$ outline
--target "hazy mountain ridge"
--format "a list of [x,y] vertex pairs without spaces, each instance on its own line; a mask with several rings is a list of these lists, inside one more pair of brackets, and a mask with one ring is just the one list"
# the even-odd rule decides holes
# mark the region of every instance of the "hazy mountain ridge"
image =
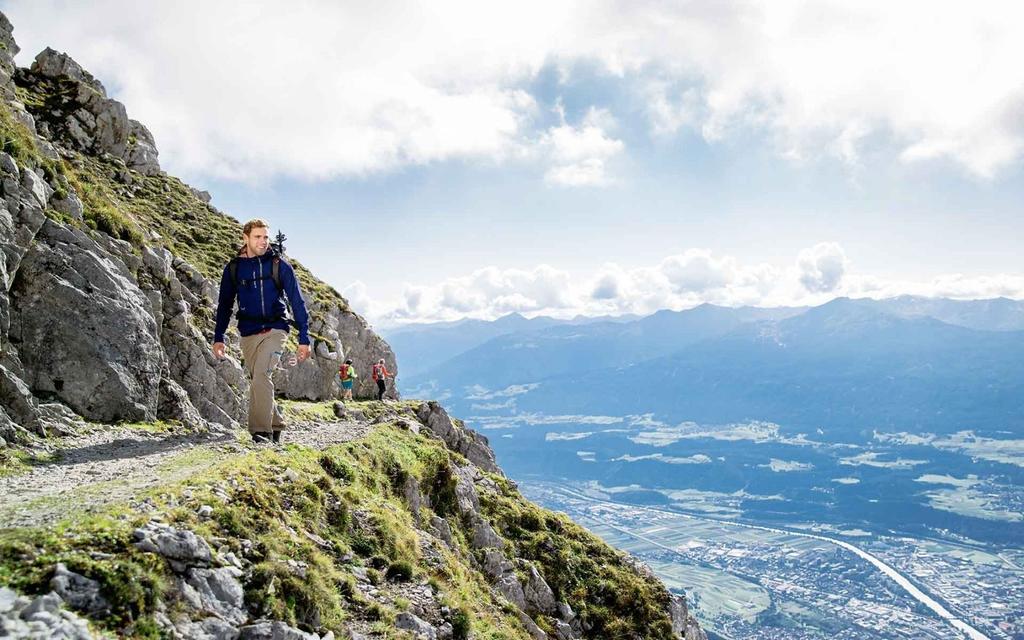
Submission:
[[589,318],[581,316],[566,320],[561,320],[544,316],[529,319],[516,312],[491,321],[465,319],[460,321],[404,325],[381,331],[395,350],[403,353],[403,370],[407,377],[418,374],[440,361],[456,356],[489,340],[508,334],[534,332],[557,326],[575,326],[605,322],[616,323],[631,321],[635,316]]
[[[760,418],[809,428],[868,429],[881,426],[912,430],[924,427],[941,430],[969,428],[991,419],[1011,430],[1024,429],[1015,400],[1024,389],[1024,332],[972,329],[914,313],[890,313],[889,308],[907,309],[906,302],[839,299],[808,310],[785,310],[775,320],[743,319],[743,311],[704,306],[685,312],[665,312],[621,326],[612,339],[603,324],[580,329],[569,347],[558,342],[565,328],[502,336],[473,349],[410,381],[452,392],[451,404],[463,412],[474,409],[461,390],[474,385],[493,391],[513,385],[536,385],[515,397],[514,410],[534,412],[636,414],[652,412],[667,419],[717,422]],[[960,314],[988,327],[984,313]],[[997,326],[1011,326],[1018,318],[1001,315]],[[667,330],[645,333],[645,327],[656,323]],[[970,311],[971,305],[956,305]]]

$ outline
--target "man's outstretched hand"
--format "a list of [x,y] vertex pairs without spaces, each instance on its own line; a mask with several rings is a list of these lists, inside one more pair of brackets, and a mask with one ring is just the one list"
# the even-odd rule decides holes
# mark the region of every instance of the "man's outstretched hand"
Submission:
[[219,360],[224,358],[225,350],[225,342],[215,342],[213,345],[212,350],[214,357]]
[[307,359],[310,355],[310,345],[298,345],[298,362],[301,362]]

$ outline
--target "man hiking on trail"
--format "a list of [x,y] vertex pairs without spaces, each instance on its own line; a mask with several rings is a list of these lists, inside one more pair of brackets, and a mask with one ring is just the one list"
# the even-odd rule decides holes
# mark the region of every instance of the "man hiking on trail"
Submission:
[[382,401],[386,390],[386,377],[394,377],[386,368],[384,359],[382,358],[373,366],[372,373],[372,378],[376,381],[378,388],[378,401]]
[[[281,360],[291,324],[295,325],[299,331],[297,361],[304,361],[310,354],[307,310],[293,269],[270,245],[267,222],[255,218],[243,226],[243,245],[236,256],[225,267],[221,279],[212,355],[219,359],[224,357],[225,349],[224,338],[237,297],[238,309],[236,314],[246,372],[250,379],[248,429],[254,442],[280,442],[281,431],[286,427],[275,405],[272,375]],[[290,304],[295,320],[288,319],[285,296]]]
[[344,393],[342,399],[351,401],[353,399],[352,392],[354,382],[357,377],[352,359],[346,359],[344,363],[339,366],[339,380]]

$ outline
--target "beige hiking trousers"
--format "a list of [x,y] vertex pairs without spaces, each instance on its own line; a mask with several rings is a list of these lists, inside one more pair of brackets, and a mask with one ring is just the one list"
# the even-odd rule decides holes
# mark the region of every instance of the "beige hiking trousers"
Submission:
[[268,332],[241,337],[241,346],[246,372],[250,379],[250,389],[248,427],[249,433],[266,433],[284,428],[283,419],[274,401],[274,388],[272,378],[273,372],[281,361],[288,332],[280,329],[272,329]]

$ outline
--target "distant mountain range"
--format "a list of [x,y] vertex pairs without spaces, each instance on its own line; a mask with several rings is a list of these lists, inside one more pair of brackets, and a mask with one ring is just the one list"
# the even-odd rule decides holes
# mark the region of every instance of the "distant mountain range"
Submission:
[[529,319],[516,312],[491,321],[470,319],[451,322],[412,324],[402,326],[381,332],[395,351],[403,354],[401,363],[403,375],[409,376],[428,370],[442,362],[499,336],[515,333],[538,331],[553,326],[573,326],[604,322],[628,322],[639,317],[632,315],[588,318],[581,315],[569,320],[560,320],[543,316]]
[[[714,424],[755,418],[842,437],[852,429],[868,433],[875,428],[940,431],[974,428],[1001,428],[1024,434],[1024,302],[1005,299],[962,301],[905,297],[882,300],[840,298],[816,308],[726,308],[706,304],[683,312],[662,311],[644,318],[585,322],[507,317],[491,323],[475,322],[466,328],[419,326],[388,337],[399,358],[402,390],[441,396],[460,413],[471,415],[489,411],[619,415],[652,413],[668,422],[690,420]],[[411,357],[436,358],[431,366],[420,360],[411,375],[405,365]],[[443,359],[438,357],[460,347],[462,351]],[[516,392],[499,392],[518,384]]]

